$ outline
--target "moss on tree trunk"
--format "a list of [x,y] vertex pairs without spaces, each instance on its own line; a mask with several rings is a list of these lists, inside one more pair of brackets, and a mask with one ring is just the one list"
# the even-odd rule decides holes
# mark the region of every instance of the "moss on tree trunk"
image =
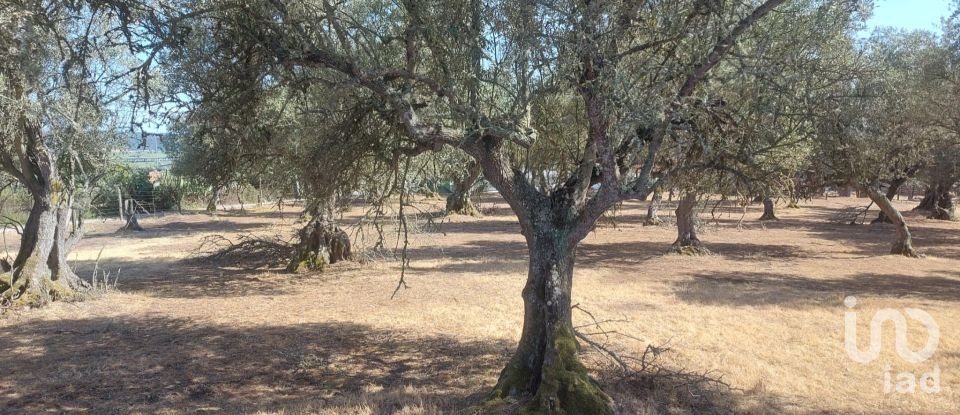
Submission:
[[322,271],[326,266],[344,260],[350,259],[352,255],[350,237],[331,220],[324,216],[316,216],[299,231],[299,240],[294,249],[293,257],[287,267],[288,272],[300,273],[310,270]]
[[83,288],[84,284],[71,270],[66,260],[70,248],[82,236],[80,218],[72,216],[72,194],[59,176],[55,159],[45,145],[40,124],[22,118],[24,140],[21,149],[27,156],[19,159],[19,167],[8,161],[5,171],[15,176],[31,195],[33,204],[27,220],[24,225],[19,250],[5,282],[1,283],[0,302],[22,305],[40,306],[55,300],[73,298],[78,289]]
[[530,260],[527,283],[523,291],[525,313],[522,335],[516,351],[501,374],[492,394],[492,405],[506,399],[523,403],[519,414],[613,414],[611,400],[591,377],[579,359],[579,345],[573,333],[571,302],[572,274],[575,257],[575,243],[570,243],[563,231],[550,231],[541,229],[538,234],[528,238]]
[[52,203],[56,196],[40,196],[34,198],[34,206],[24,227],[20,250],[9,274],[9,280],[4,283],[5,287],[0,296],[15,305],[41,306],[56,300],[74,298],[79,290],[86,285],[71,269],[66,261],[66,256],[72,243],[68,235],[69,217],[69,207],[53,208]]

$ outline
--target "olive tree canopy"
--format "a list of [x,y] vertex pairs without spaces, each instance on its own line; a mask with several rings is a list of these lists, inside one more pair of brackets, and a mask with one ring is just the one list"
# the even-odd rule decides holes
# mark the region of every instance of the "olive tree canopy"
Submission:
[[[861,2],[785,0],[743,1],[515,1],[364,0],[351,2],[266,0],[182,3],[154,9],[159,18],[144,20],[142,33],[159,52],[150,54],[161,64],[195,66],[210,89],[188,91],[193,102],[259,102],[254,96],[228,93],[234,86],[260,94],[276,90],[336,113],[361,109],[362,143],[405,157],[452,147],[471,157],[517,216],[529,253],[529,273],[524,291],[524,328],[515,354],[502,373],[492,395],[497,400],[521,400],[531,413],[611,414],[611,403],[578,360],[571,313],[571,293],[577,246],[606,211],[625,199],[644,198],[663,180],[687,164],[688,148],[709,148],[718,135],[683,133],[697,119],[709,119],[714,108],[713,83],[751,81],[722,75],[721,67],[732,58],[750,60],[785,56],[758,46],[770,32],[760,29],[771,12],[808,30],[847,31],[860,13]],[[351,154],[367,146],[351,146]],[[342,180],[334,174],[322,180]],[[203,53],[182,54],[192,48]]]

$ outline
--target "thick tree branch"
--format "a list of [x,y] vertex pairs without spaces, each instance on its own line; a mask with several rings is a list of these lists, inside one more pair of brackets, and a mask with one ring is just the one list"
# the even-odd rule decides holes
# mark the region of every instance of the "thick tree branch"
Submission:
[[678,98],[684,98],[692,95],[699,82],[703,80],[710,70],[720,63],[723,58],[731,49],[736,44],[737,38],[754,24],[772,11],[787,0],[767,0],[747,16],[742,19],[738,23],[727,35],[723,37],[715,44],[713,48],[693,69],[688,75],[677,95]]

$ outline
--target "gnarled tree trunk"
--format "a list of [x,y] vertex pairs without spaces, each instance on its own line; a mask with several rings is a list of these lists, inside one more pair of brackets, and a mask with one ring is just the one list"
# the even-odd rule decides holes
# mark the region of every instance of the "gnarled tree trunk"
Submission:
[[456,214],[474,216],[479,216],[479,212],[471,200],[471,190],[479,178],[482,172],[479,164],[474,162],[468,168],[468,170],[464,176],[457,178],[454,182],[453,192],[446,197],[446,214]]
[[930,212],[928,218],[942,220],[955,220],[955,205],[950,191],[954,184],[952,183],[939,183],[930,187],[920,203],[914,210],[917,211],[923,211]]
[[920,202],[917,207],[914,208],[914,211],[932,211],[936,203],[936,195],[935,186],[930,186],[925,193],[923,198]]
[[955,219],[955,205],[951,194],[948,187],[947,187],[937,193],[935,206],[931,213],[930,218],[934,219],[951,221]]
[[912,245],[912,237],[909,229],[901,213],[892,204],[885,194],[881,193],[880,190],[872,186],[866,186],[865,191],[871,199],[884,213],[889,218],[896,229],[897,238],[891,250],[891,255],[901,255],[916,258],[921,257]]
[[643,226],[658,226],[663,224],[663,220],[658,215],[659,209],[662,204],[663,198],[662,192],[659,188],[655,190],[650,203],[648,206],[646,218]]
[[759,220],[764,221],[775,220],[779,220],[775,213],[775,204],[773,199],[768,196],[764,196],[762,201],[764,209],[763,213]]
[[352,257],[351,242],[347,233],[338,227],[335,220],[335,214],[336,198],[331,196],[327,201],[319,204],[310,209],[311,220],[298,232],[299,240],[294,249],[293,257],[287,267],[287,271],[297,273],[312,270],[321,271],[327,266]]
[[676,214],[678,234],[678,238],[673,244],[673,250],[678,253],[686,255],[703,255],[711,253],[698,238],[697,231],[699,220],[696,210],[697,200],[697,195],[692,192],[686,192],[680,201],[676,210]]
[[0,300],[25,305],[40,306],[55,300],[73,297],[77,289],[86,285],[74,274],[66,260],[69,250],[82,234],[79,222],[74,222],[72,215],[72,196],[58,176],[55,160],[43,142],[40,126],[23,120],[24,141],[15,143],[24,156],[16,162],[9,158],[1,159],[4,170],[18,179],[32,195],[33,205],[23,229],[20,248],[11,268],[9,282],[0,282]]
[[571,288],[577,241],[572,241],[566,229],[542,225],[526,236],[530,256],[527,281],[522,294],[524,301],[524,321],[522,334],[517,350],[500,376],[493,393],[495,398],[510,398],[527,399],[523,413],[551,414],[611,414],[610,399],[590,376],[578,357],[579,345],[575,337],[572,321]]

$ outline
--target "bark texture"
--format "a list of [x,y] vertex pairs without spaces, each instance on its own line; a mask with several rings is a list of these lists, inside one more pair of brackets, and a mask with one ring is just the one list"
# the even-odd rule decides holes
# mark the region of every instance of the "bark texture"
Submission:
[[658,189],[654,193],[650,203],[648,206],[646,218],[644,222],[644,226],[661,226],[664,222],[658,215],[663,199],[662,191]]
[[[886,194],[887,199],[893,201],[899,193],[899,189],[906,183],[907,179],[905,178],[901,178],[891,181],[891,182],[887,191]],[[884,223],[893,223],[890,218],[886,215],[881,208],[877,218],[872,221],[871,220],[871,224]]]
[[956,220],[956,209],[950,189],[953,187],[953,183],[944,184],[942,183],[931,186],[927,191],[920,203],[914,210],[919,211],[929,212],[928,217],[932,219],[945,220]]
[[24,225],[20,248],[12,265],[9,278],[0,281],[0,302],[8,302],[19,305],[40,306],[55,300],[74,298],[78,290],[85,287],[85,283],[72,271],[66,259],[71,248],[82,236],[82,222],[73,216],[73,198],[58,175],[55,159],[44,145],[40,125],[22,118],[23,140],[15,144],[24,155],[17,162],[9,159],[0,160],[5,171],[18,179],[31,194],[33,204],[27,220]]
[[85,284],[72,270],[66,260],[70,250],[80,236],[79,231],[73,230],[71,207],[68,201],[56,201],[63,206],[55,206],[54,202],[60,195],[35,194],[34,205],[24,226],[20,249],[14,262],[11,266],[10,282],[0,283],[1,292],[0,297],[20,305],[40,306],[56,300],[73,298],[79,289],[85,288]]
[[351,243],[348,234],[338,227],[335,222],[325,216],[316,216],[303,228],[299,232],[299,242],[295,247],[295,251],[287,270],[296,273],[304,272],[310,270],[322,271],[326,266],[351,258]]
[[501,374],[493,393],[494,398],[514,398],[526,401],[521,413],[542,414],[612,414],[611,400],[589,375],[586,368],[579,360],[579,344],[575,338],[572,320],[571,288],[576,251],[576,242],[570,240],[568,231],[562,228],[550,227],[538,227],[535,234],[527,237],[530,256],[527,282],[523,291],[525,313],[522,335],[515,353]]
[[922,257],[914,248],[912,244],[912,237],[909,229],[902,215],[892,204],[885,194],[881,193],[880,190],[872,186],[868,186],[865,190],[871,199],[884,213],[891,221],[896,230],[896,239],[891,249],[891,255],[901,255],[914,258]]
[[678,236],[677,240],[673,244],[673,250],[677,253],[685,255],[705,255],[711,253],[698,238],[697,229],[699,222],[698,215],[696,211],[697,197],[695,193],[689,192],[684,194],[677,207],[676,212]]

